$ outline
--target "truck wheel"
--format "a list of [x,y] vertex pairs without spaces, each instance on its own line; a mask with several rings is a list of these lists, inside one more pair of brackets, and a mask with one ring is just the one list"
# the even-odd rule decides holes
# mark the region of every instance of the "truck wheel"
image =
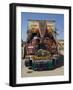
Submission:
[[32,61],[30,60],[25,60],[25,66],[28,67],[32,65]]
[[27,68],[30,64],[30,61],[29,60],[25,60],[25,65]]

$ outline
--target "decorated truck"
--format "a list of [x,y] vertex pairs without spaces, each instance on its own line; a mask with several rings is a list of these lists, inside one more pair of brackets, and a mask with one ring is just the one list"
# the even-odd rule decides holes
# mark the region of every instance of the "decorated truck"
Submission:
[[56,28],[56,24],[55,26],[56,22],[55,21],[41,20],[28,20],[28,28],[27,35],[27,39],[24,50],[24,57],[25,63],[24,63],[26,67],[29,67],[31,69],[40,71],[38,70],[49,70],[54,69],[58,67],[63,65],[64,63],[64,57],[61,53],[60,55],[59,48],[60,44],[57,40],[57,36],[56,38],[57,33]]

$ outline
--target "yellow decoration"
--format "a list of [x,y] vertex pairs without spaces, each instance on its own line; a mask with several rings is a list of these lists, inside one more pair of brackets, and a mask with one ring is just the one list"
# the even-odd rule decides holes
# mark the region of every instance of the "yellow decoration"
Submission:
[[48,28],[48,33],[52,33],[53,31],[50,25]]
[[36,56],[31,57],[34,59],[32,60],[46,60],[50,58],[50,56],[38,56],[40,57]]
[[39,30],[35,29],[30,30],[34,33],[39,32],[37,31]]

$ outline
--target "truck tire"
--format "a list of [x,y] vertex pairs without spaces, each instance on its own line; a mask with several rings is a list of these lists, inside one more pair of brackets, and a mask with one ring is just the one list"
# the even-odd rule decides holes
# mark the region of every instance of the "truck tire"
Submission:
[[25,66],[27,67],[32,66],[32,60],[25,60]]

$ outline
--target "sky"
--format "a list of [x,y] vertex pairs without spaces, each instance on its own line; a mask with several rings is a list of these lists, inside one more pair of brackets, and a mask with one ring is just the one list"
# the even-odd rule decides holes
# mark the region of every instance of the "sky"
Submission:
[[56,27],[58,34],[56,37],[58,38],[56,39],[60,39],[64,40],[64,14],[54,14],[50,13],[52,14],[48,13],[35,13],[31,12],[33,13],[25,12],[21,12],[21,39],[24,41],[26,41],[27,37],[27,29],[28,31],[27,25],[28,27],[28,21],[29,19],[34,20],[54,20],[56,24]]

